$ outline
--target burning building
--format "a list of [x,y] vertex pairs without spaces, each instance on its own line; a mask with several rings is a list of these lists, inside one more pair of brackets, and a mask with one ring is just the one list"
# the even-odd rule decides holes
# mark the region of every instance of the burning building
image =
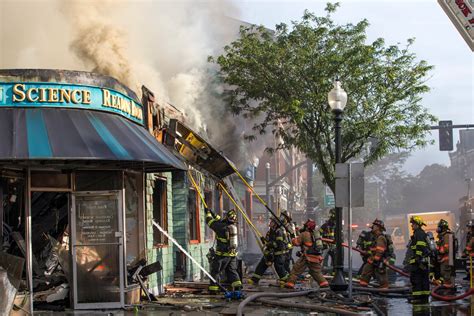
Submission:
[[3,137],[0,147],[0,223],[2,242],[2,267],[11,267],[12,261],[26,261],[26,278],[20,271],[15,274],[9,273],[11,283],[29,292],[30,307],[39,292],[53,286],[62,285],[70,289],[71,306],[75,308],[122,307],[125,303],[124,294],[131,285],[127,277],[127,268],[144,258],[145,189],[144,180],[147,172],[183,170],[187,167],[166,148],[155,140],[144,128],[144,110],[135,93],[113,78],[86,72],[49,70],[0,70],[0,126]]

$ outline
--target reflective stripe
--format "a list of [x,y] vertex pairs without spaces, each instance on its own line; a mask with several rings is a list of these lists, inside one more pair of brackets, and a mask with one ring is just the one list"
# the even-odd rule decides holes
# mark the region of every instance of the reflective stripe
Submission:
[[310,247],[314,244],[311,242],[305,242],[304,245],[308,247]]
[[417,255],[422,256],[422,251],[417,250],[415,253]]
[[431,293],[432,292],[428,290],[426,291],[413,291],[412,294],[414,296],[426,295],[430,295]]
[[208,288],[208,290],[213,291],[219,291],[219,287],[214,285],[210,285]]
[[278,241],[282,241],[285,239],[282,237],[276,237],[276,240]]
[[231,285],[233,287],[241,286],[242,284],[242,283],[239,279],[238,281],[234,281]]
[[216,251],[216,253],[215,251],[216,255],[221,256],[233,257],[237,256],[238,253],[236,252],[224,252]]
[[208,226],[211,226],[212,224],[213,223],[217,220],[214,218],[212,219],[208,222]]
[[377,246],[375,249],[377,250],[384,251],[386,250],[386,248],[381,246]]
[[221,238],[217,236],[216,235],[216,239],[222,242],[223,243],[227,243],[230,241],[226,238]]
[[324,287],[329,285],[328,281],[324,281],[320,283],[319,286]]
[[424,241],[417,241],[416,246],[427,246],[427,243]]
[[289,251],[277,251],[279,252],[274,252],[274,255],[282,255],[287,253]]
[[260,279],[261,277],[262,276],[255,273],[252,275],[252,278]]
[[280,281],[285,281],[289,278],[290,274],[286,274],[284,277],[280,278]]

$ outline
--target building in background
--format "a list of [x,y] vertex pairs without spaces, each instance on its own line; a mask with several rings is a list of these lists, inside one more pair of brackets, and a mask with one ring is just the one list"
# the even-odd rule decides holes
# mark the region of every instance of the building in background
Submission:
[[456,151],[449,153],[451,165],[456,171],[458,175],[466,180],[466,191],[460,192],[459,197],[460,234],[459,233],[461,245],[464,248],[466,234],[467,230],[464,224],[474,219],[474,211],[473,213],[474,201],[473,193],[474,185],[474,130],[466,129],[468,130],[460,130],[460,138],[456,146]]

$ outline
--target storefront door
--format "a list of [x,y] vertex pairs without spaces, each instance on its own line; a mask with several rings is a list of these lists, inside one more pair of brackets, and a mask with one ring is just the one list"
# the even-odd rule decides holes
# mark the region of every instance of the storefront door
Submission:
[[76,192],[72,196],[71,243],[72,248],[73,284],[73,304],[76,309],[109,308],[115,308],[124,306],[123,239],[123,219],[122,191],[98,191],[94,192]]

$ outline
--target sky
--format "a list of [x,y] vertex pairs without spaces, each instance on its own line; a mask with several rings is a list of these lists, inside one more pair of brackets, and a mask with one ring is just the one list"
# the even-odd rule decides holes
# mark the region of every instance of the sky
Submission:
[[[435,67],[427,84],[431,87],[431,91],[425,95],[422,104],[440,120],[452,120],[454,124],[474,124],[474,62],[473,53],[436,0],[373,0],[369,1],[347,0],[341,0],[340,7],[334,16],[335,21],[342,24],[350,22],[354,23],[365,18],[369,20],[368,41],[374,40],[379,37],[385,38],[387,44],[406,43],[407,38],[416,38],[412,50],[421,59],[425,60]],[[274,28],[275,24],[282,22],[289,24],[292,20],[300,20],[305,8],[319,15],[324,14],[324,9],[327,1],[306,1],[246,0],[248,1],[234,1],[240,10],[240,19],[249,23],[262,24],[269,28]],[[405,165],[405,170],[415,175],[419,173],[425,165],[436,163],[450,165],[448,152],[440,152],[438,148],[438,132],[433,130],[431,138],[435,140],[435,144],[414,152]],[[458,142],[459,132],[454,131],[454,143]]]

